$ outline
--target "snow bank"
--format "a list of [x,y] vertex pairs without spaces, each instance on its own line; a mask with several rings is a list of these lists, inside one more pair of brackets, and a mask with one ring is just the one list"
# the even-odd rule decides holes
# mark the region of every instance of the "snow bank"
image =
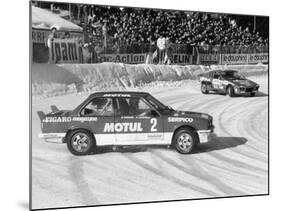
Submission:
[[183,66],[173,65],[169,66],[165,65],[148,65],[142,64],[134,65],[130,65],[119,63],[102,63],[98,64],[60,64],[56,65],[52,64],[32,64],[32,89],[33,95],[40,95],[51,96],[83,91],[96,90],[116,90],[132,88],[159,81],[163,82],[168,81],[194,80],[197,79],[197,75],[203,72],[216,69],[235,69],[245,74],[246,76],[267,73],[268,69],[268,65],[241,65],[225,66],[219,65],[207,66],[193,65]]
[[66,31],[70,31],[83,32],[83,29],[79,26],[73,23],[62,18],[58,15],[53,13],[50,11],[38,7],[32,6],[32,10],[31,8],[32,14],[32,26],[33,28],[44,29],[50,29],[54,27],[58,30]]

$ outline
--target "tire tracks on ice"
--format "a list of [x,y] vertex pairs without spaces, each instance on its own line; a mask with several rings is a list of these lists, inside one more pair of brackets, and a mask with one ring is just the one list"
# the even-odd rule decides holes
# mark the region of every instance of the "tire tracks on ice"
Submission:
[[80,193],[81,197],[82,203],[84,206],[89,205],[94,205],[99,204],[99,203],[98,199],[94,196],[86,178],[84,178],[84,168],[83,170],[84,164],[84,158],[82,157],[70,157],[69,161],[68,170],[71,180],[76,187],[77,188],[77,192]]
[[189,183],[182,179],[178,178],[173,175],[168,173],[169,172],[164,172],[157,168],[147,163],[132,155],[127,155],[129,154],[125,155],[123,156],[125,156],[131,161],[140,167],[150,172],[155,175],[162,177],[164,179],[166,179],[180,186],[203,194],[210,197],[212,196],[216,196],[217,194],[217,193],[202,187]]
[[186,169],[184,166],[180,165],[172,160],[163,155],[159,152],[155,152],[156,155],[161,159],[170,165],[175,167],[176,168],[180,171],[182,171],[187,174],[189,174],[195,177],[205,181],[216,187],[216,188],[224,194],[231,195],[231,196],[240,195],[244,193],[239,191],[240,190],[235,189],[213,176],[208,173],[197,163],[196,159],[193,159],[185,158],[181,155],[179,155],[179,159],[189,166],[192,169]]

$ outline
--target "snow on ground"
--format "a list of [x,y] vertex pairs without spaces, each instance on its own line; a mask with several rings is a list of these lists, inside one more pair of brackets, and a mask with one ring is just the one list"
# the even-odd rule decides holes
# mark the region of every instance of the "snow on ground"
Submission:
[[261,84],[261,92],[255,97],[239,97],[231,98],[227,96],[214,94],[205,95],[201,94],[199,82],[188,80],[179,82],[175,85],[170,85],[176,83],[161,83],[147,85],[137,89],[147,91],[166,104],[180,110],[187,110],[210,113],[214,118],[216,136],[208,144],[202,145],[192,154],[183,155],[165,147],[136,147],[115,151],[109,149],[105,152],[82,157],[74,156],[68,152],[66,145],[46,143],[37,137],[40,130],[40,123],[36,112],[39,110],[50,111],[50,105],[56,105],[62,109],[73,109],[90,94],[86,92],[42,99],[33,99],[32,104],[32,209],[41,208],[109,204],[198,198],[260,194],[265,194],[268,190],[268,79],[266,75],[249,77]]

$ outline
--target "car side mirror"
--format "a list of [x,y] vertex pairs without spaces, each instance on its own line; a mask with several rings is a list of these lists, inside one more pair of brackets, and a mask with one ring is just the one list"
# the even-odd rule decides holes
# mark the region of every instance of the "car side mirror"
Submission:
[[164,111],[163,109],[163,114],[167,115],[171,113],[171,110],[169,109],[165,109]]
[[151,110],[151,116],[154,117],[158,117],[158,113],[154,110]]

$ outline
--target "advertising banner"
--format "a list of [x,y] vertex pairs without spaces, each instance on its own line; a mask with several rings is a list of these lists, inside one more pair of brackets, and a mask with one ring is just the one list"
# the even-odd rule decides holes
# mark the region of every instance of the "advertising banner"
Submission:
[[[147,55],[148,54],[142,53],[144,54],[103,54],[99,55],[98,61],[101,62],[115,62],[119,63],[136,64],[141,64],[145,63]],[[191,64],[191,55],[185,54],[171,54],[171,63],[173,64],[184,65]]]
[[121,63],[134,64],[138,64],[145,63],[146,55],[147,54],[101,54],[100,56],[99,54],[98,61],[101,62],[112,62]]
[[251,64],[264,63],[268,63],[269,59],[269,57],[268,53],[258,53],[254,54],[222,54],[221,59],[221,64]]
[[175,53],[171,55],[172,59],[171,57],[171,62],[172,64],[185,65],[191,64],[192,60],[192,56],[187,54],[183,54]]
[[269,59],[269,54],[267,53],[259,53],[255,54],[249,54],[248,57],[248,63],[251,64],[264,63],[268,63]]
[[[32,43],[39,43],[43,44],[48,42],[47,41],[49,35],[51,31],[50,30],[38,29],[34,29],[33,27],[32,31],[32,35],[31,33],[32,39]],[[75,32],[71,32],[70,30],[69,35],[70,33],[70,38],[76,38],[83,39],[83,33]],[[57,31],[56,34],[58,38],[64,38],[66,32],[62,31]]]
[[220,64],[221,54],[199,54],[199,64],[205,65]]
[[53,43],[52,41],[51,43],[51,47],[49,50],[49,62],[52,63],[78,63],[82,61],[81,57],[82,55],[82,51],[78,44],[77,40],[75,39],[54,39]]
[[247,64],[248,62],[248,54],[222,54],[221,57],[221,64]]

